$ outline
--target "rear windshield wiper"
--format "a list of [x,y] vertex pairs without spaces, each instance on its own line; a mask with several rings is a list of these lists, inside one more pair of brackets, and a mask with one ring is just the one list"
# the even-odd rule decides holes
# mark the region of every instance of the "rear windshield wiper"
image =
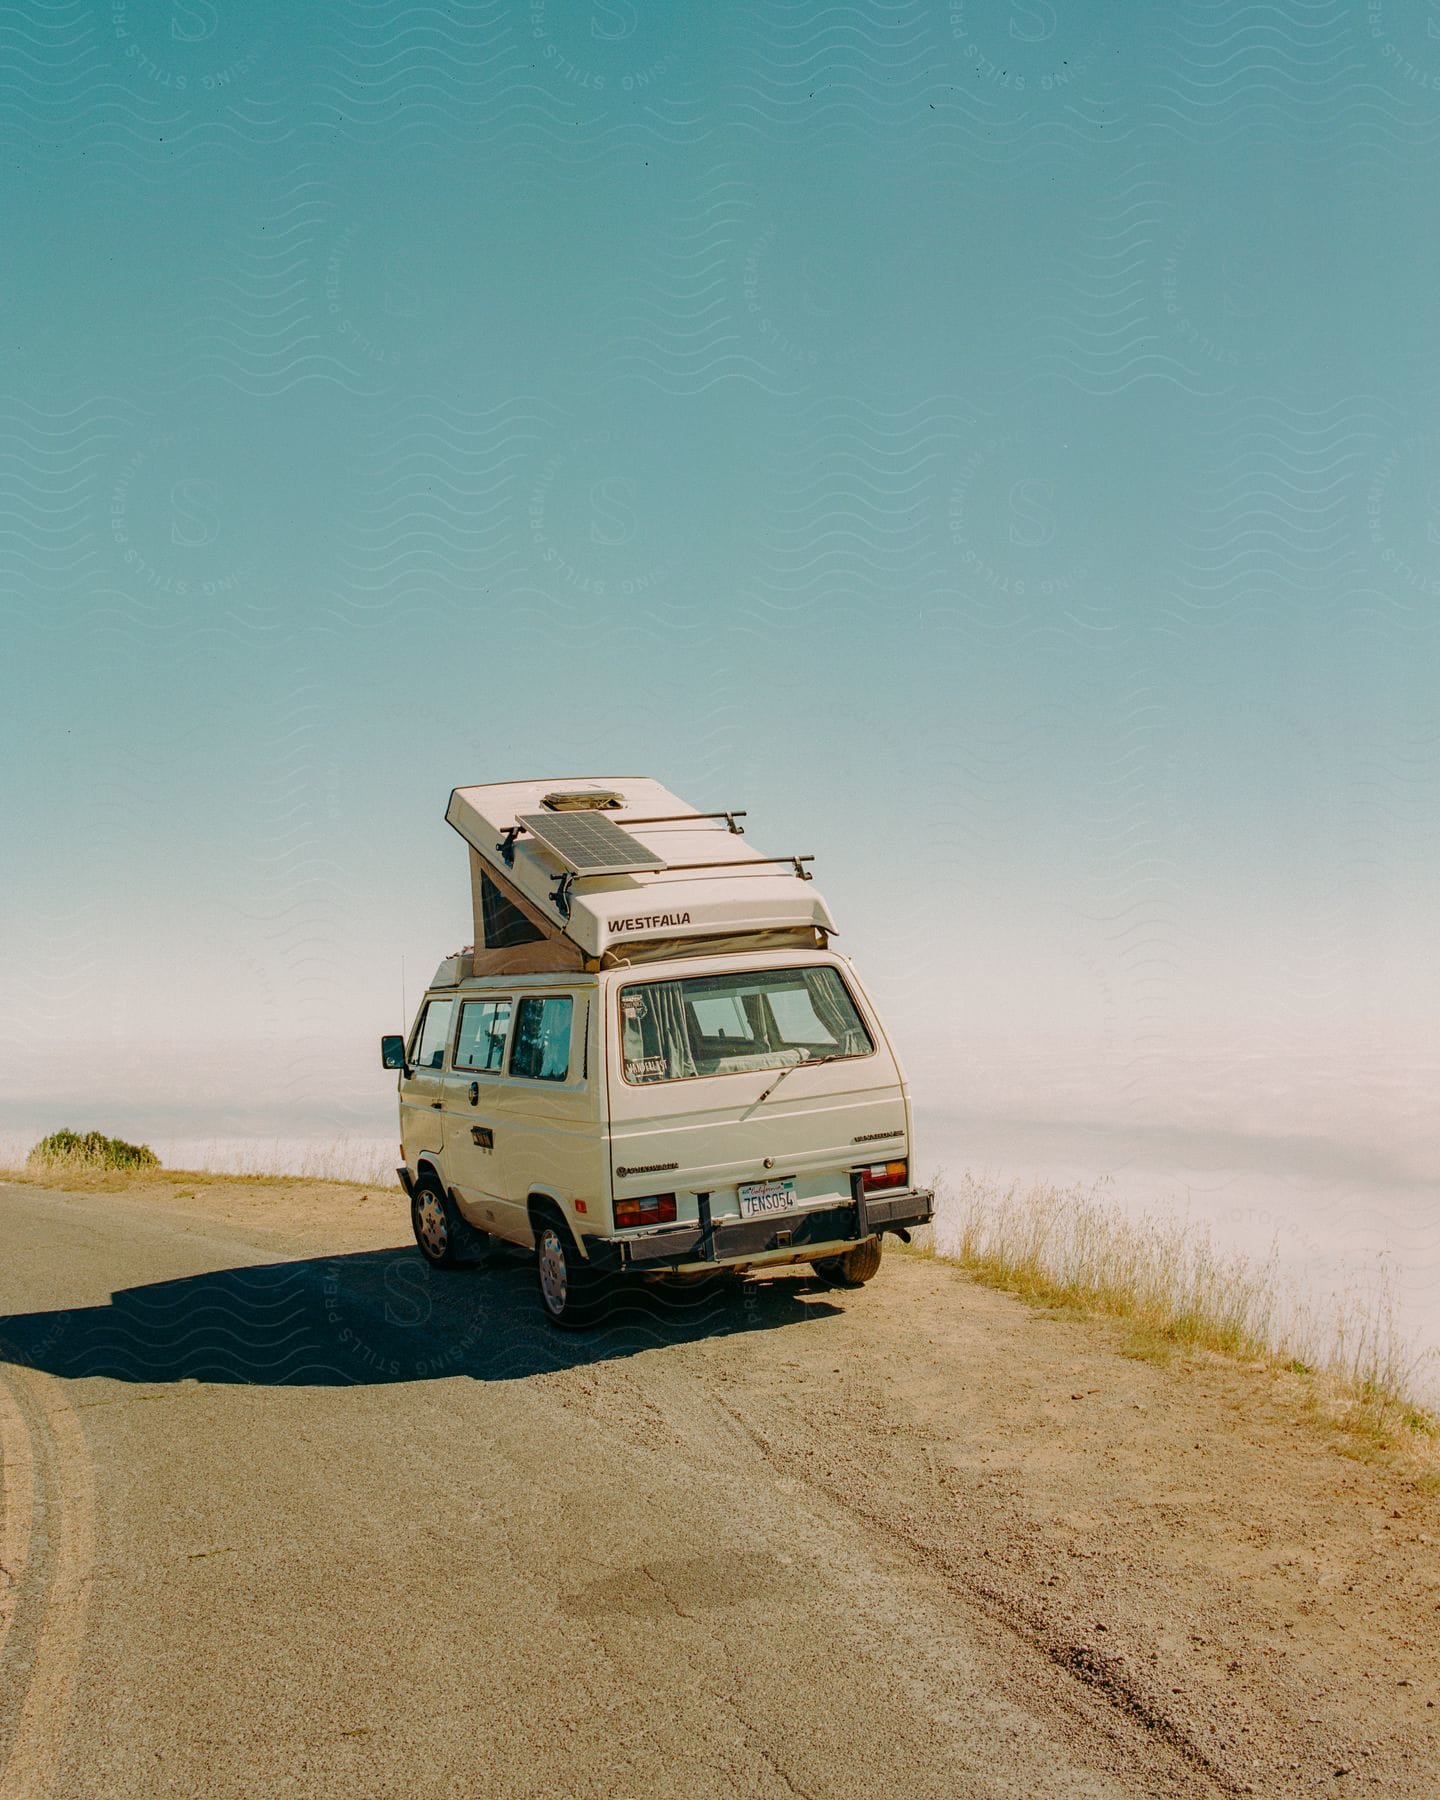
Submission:
[[834,1052],[813,1056],[807,1055],[798,1063],[785,1065],[775,1080],[757,1099],[753,1104],[757,1106],[765,1101],[773,1093],[792,1070],[802,1066],[814,1066],[843,1059],[846,1053],[842,1052]]

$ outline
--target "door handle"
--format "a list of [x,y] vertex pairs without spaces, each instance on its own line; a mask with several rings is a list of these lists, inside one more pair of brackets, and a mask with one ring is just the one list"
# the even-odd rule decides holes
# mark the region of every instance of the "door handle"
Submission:
[[472,1107],[478,1105],[479,1097],[479,1086],[478,1081],[472,1081],[469,1085],[469,1101]]
[[435,1100],[430,1103],[432,1108],[436,1110],[442,1110],[442,1102],[439,1100]]

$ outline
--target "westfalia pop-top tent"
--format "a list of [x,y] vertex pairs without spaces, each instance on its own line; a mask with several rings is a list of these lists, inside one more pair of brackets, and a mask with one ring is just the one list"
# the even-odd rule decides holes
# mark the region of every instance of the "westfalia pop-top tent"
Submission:
[[464,974],[515,973],[590,968],[691,952],[824,945],[835,926],[804,865],[810,857],[766,858],[743,837],[742,812],[702,813],[648,777],[583,777],[456,788],[445,817],[468,843],[475,931],[473,951],[451,961],[455,979]]

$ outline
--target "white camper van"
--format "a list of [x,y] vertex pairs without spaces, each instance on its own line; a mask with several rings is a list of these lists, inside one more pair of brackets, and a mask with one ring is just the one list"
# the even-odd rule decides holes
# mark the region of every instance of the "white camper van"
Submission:
[[558,1326],[594,1323],[616,1278],[687,1276],[806,1262],[831,1286],[860,1287],[879,1270],[881,1237],[930,1220],[934,1194],[911,1183],[911,1108],[904,1076],[880,1020],[847,960],[829,947],[835,926],[808,873],[809,856],[761,857],[744,839],[743,812],[700,813],[648,777],[586,778],[457,788],[445,816],[469,846],[475,945],[441,963],[407,1038],[382,1040],[384,1066],[397,1069],[404,1184],[418,1247],[433,1266],[451,1264],[474,1231],[534,1249],[542,1308]]

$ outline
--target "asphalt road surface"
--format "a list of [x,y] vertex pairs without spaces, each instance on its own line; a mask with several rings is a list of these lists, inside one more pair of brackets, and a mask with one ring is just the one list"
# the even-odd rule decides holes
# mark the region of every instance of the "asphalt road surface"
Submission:
[[[1197,1377],[1173,1407],[1174,1372],[1126,1362],[1088,1326],[1050,1322],[928,1260],[894,1255],[863,1294],[834,1296],[798,1270],[763,1282],[644,1294],[595,1335],[558,1335],[539,1316],[528,1259],[503,1248],[452,1274],[422,1265],[397,1199],[293,1183],[162,1194],[0,1186],[0,1445],[5,1464],[0,1553],[0,1795],[1071,1795],[1433,1791],[1435,1642],[1395,1647],[1435,1610],[1422,1591],[1355,1653],[1296,1643],[1283,1606],[1304,1622],[1305,1569],[1288,1589],[1271,1539],[1249,1573],[1217,1516],[1248,1505],[1222,1440],[1231,1376]],[[1323,1518],[1335,1457],[1298,1481],[1307,1520]],[[1277,1416],[1267,1469],[1311,1454]],[[1394,1498],[1378,1488],[1357,1498],[1356,1534]]]

